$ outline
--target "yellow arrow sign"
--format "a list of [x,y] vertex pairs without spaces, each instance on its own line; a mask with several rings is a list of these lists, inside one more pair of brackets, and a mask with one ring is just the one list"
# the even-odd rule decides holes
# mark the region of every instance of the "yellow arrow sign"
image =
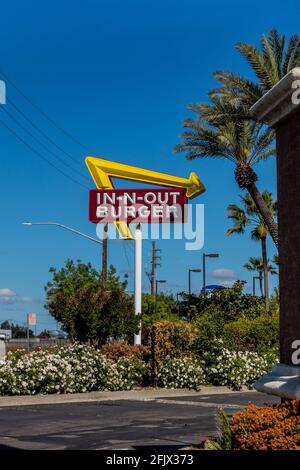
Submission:
[[[114,189],[111,178],[116,178],[140,182],[144,183],[148,183],[159,186],[182,188],[186,189],[186,197],[192,199],[205,191],[205,188],[195,172],[191,172],[188,178],[184,178],[150,170],[145,169],[103,159],[89,156],[85,160],[86,164],[95,183],[98,189]],[[131,239],[132,235],[127,224],[124,222],[116,222],[116,226],[122,238],[127,238]]]
[[189,198],[193,198],[205,191],[205,188],[198,177],[194,172],[190,173],[189,178],[185,178],[145,169],[124,164],[110,161],[104,159],[92,157],[86,157],[86,163],[98,189],[114,189],[110,178],[113,177],[145,183],[150,183],[154,185],[181,188],[186,188],[186,196]]

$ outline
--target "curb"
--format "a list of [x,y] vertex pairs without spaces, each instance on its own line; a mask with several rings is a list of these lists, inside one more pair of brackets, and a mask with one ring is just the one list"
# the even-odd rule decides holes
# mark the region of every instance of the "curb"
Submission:
[[144,389],[125,391],[105,392],[105,391],[68,394],[42,395],[7,396],[0,397],[0,409],[3,407],[29,406],[44,405],[55,405],[73,403],[103,402],[110,401],[126,400],[139,401],[144,401],[169,398],[173,397],[202,396],[208,395],[227,394],[254,393],[258,393],[254,390],[242,390],[238,392],[234,391],[222,386],[218,387],[211,387],[207,386],[198,391],[194,391],[183,389]]

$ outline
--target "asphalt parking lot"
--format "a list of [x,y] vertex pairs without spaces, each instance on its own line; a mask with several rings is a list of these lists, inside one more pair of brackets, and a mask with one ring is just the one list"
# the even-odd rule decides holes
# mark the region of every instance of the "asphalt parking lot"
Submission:
[[197,444],[206,436],[213,436],[216,432],[216,422],[215,417],[217,409],[221,407],[231,414],[243,408],[250,401],[259,405],[266,403],[278,403],[279,399],[256,392],[236,392],[234,393],[171,397],[155,398],[140,400],[116,400],[79,403],[54,404],[0,407],[0,450],[21,449],[50,449],[57,450],[70,449],[133,449],[146,446],[184,446],[192,443]]

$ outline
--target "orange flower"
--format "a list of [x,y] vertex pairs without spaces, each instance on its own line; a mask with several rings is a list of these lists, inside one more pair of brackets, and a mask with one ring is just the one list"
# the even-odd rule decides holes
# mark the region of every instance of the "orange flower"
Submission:
[[239,450],[300,450],[300,401],[292,400],[294,401],[288,401],[280,405],[266,405],[262,408],[250,403],[244,411],[234,414],[231,421],[231,428],[233,440],[233,448]]

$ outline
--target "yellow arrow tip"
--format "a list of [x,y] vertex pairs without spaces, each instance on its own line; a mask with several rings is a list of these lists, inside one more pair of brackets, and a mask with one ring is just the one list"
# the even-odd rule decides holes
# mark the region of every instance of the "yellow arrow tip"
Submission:
[[203,184],[195,172],[191,172],[189,176],[189,182],[186,193],[187,197],[191,199],[205,192],[205,188]]

